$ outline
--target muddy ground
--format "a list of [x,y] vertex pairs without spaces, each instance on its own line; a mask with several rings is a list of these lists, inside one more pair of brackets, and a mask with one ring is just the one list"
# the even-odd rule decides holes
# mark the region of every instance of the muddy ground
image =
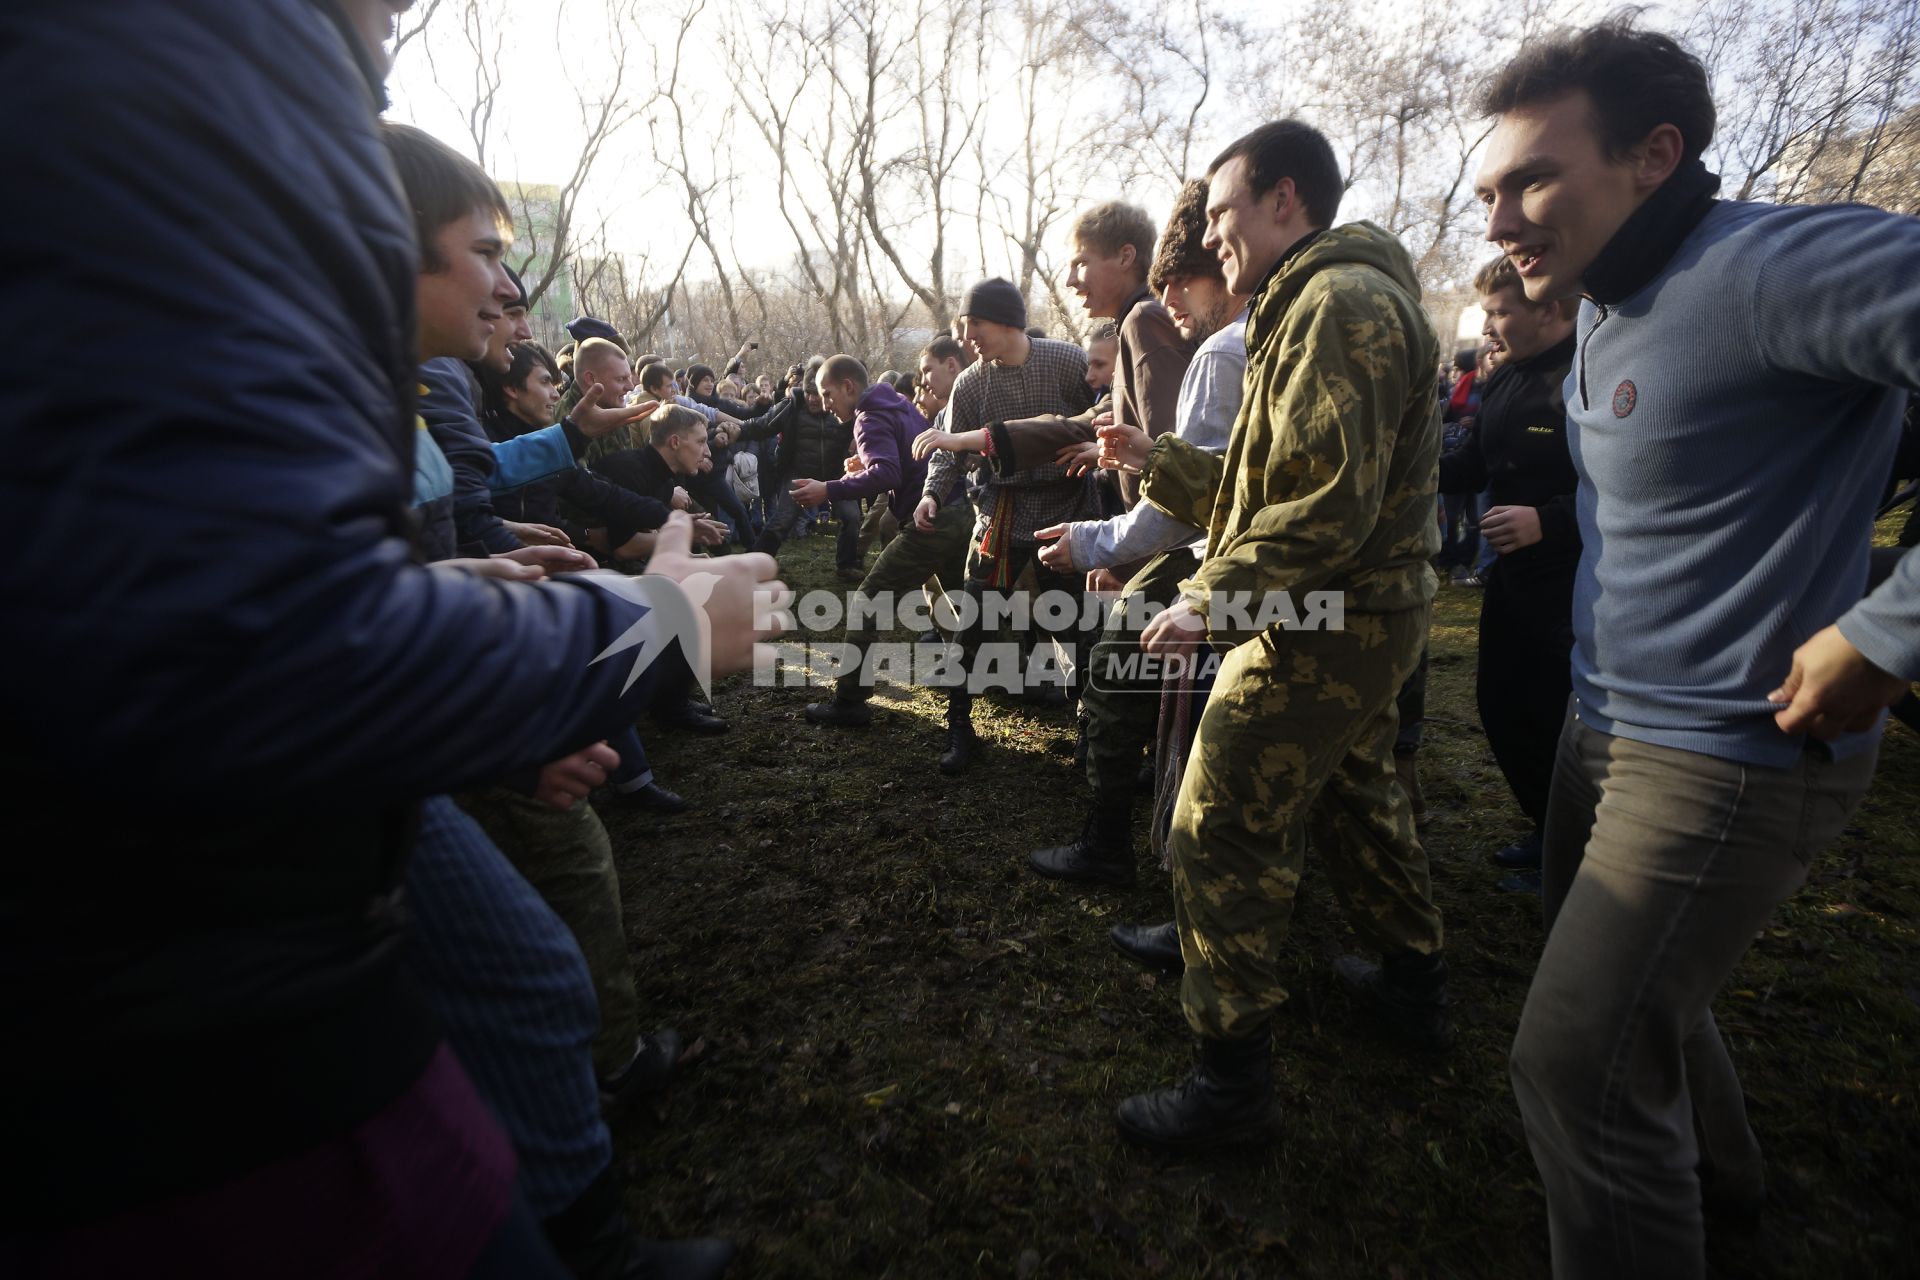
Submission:
[[[715,696],[735,728],[724,738],[648,735],[659,776],[698,807],[667,821],[602,809],[619,853],[639,983],[652,1019],[700,1041],[681,1084],[658,1112],[627,1117],[616,1131],[636,1221],[651,1235],[727,1233],[744,1247],[736,1274],[791,1277],[1108,1276],[1537,1277],[1547,1274],[1545,1209],[1507,1081],[1505,1056],[1541,938],[1537,900],[1499,893],[1485,855],[1524,830],[1479,730],[1473,695],[1477,591],[1446,587],[1436,609],[1423,781],[1433,820],[1425,838],[1447,926],[1460,1044],[1444,1058],[1415,1059],[1375,1039],[1328,969],[1351,936],[1309,861],[1275,1043],[1281,1125],[1271,1146],[1190,1161],[1142,1153],[1116,1138],[1111,1109],[1127,1094],[1174,1080],[1191,1058],[1175,984],[1129,965],[1105,939],[1110,924],[1170,918],[1167,880],[1147,865],[1134,892],[1089,891],[1039,880],[1022,869],[1026,849],[1073,836],[1084,804],[1068,713],[983,702],[976,715],[987,749],[964,779],[939,776],[940,705],[929,692],[883,687],[875,727],[863,732],[818,730],[800,717],[807,693],[728,680]],[[1920,1184],[1920,740],[1890,728],[1878,781],[1854,824],[1760,938],[1717,1002],[1774,1176],[1773,1205],[1760,1227],[1715,1232],[1709,1250],[1720,1274],[1761,1277],[1912,1274]],[[801,588],[833,586],[830,537],[815,534],[782,555],[787,578]]]

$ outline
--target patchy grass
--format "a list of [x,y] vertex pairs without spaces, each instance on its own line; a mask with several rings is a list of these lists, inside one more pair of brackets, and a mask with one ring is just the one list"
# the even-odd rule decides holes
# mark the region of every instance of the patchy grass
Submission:
[[[975,713],[988,748],[963,780],[938,775],[941,703],[924,690],[884,690],[873,729],[821,731],[801,719],[807,693],[728,682],[715,695],[735,729],[725,738],[649,737],[660,778],[698,806],[671,821],[606,812],[619,856],[640,986],[651,1017],[705,1043],[662,1113],[625,1120],[616,1138],[631,1171],[635,1222],[653,1236],[724,1233],[742,1242],[741,1274],[776,1276],[1543,1276],[1547,1271],[1545,1208],[1507,1081],[1505,1056],[1541,939],[1537,901],[1500,894],[1485,855],[1524,829],[1479,730],[1472,691],[1478,592],[1444,587],[1435,616],[1423,782],[1434,820],[1425,838],[1447,927],[1461,1043],[1445,1058],[1415,1061],[1373,1039],[1327,967],[1350,935],[1311,860],[1294,924],[1289,1003],[1278,1016],[1276,1074],[1284,1125],[1272,1147],[1214,1158],[1174,1160],[1140,1152],[1117,1139],[1110,1112],[1124,1095],[1174,1080],[1191,1058],[1176,987],[1128,964],[1103,936],[1113,922],[1170,917],[1166,878],[1150,871],[1132,893],[1096,892],[1044,882],[1022,869],[1027,848],[1072,837],[1084,805],[1068,716],[984,700]],[[1750,952],[1715,1006],[1750,1093],[1753,1122],[1769,1153],[1776,1202],[1758,1233],[1709,1241],[1718,1270],[1737,1276],[1886,1275],[1913,1268],[1913,1207],[1920,1202],[1920,975],[1919,740],[1890,728],[1877,783],[1854,824]],[[789,545],[785,576],[801,589],[833,586],[829,537]]]

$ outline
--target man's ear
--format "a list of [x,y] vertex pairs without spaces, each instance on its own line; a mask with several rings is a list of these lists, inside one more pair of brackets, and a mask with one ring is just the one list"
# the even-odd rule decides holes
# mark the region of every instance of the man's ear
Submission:
[[1635,167],[1635,185],[1640,191],[1649,192],[1663,184],[1679,166],[1685,150],[1684,138],[1679,128],[1671,123],[1662,123],[1654,128],[1629,154]]
[[1274,222],[1283,222],[1298,207],[1299,201],[1294,182],[1291,177],[1281,177],[1275,185],[1271,197],[1274,201]]

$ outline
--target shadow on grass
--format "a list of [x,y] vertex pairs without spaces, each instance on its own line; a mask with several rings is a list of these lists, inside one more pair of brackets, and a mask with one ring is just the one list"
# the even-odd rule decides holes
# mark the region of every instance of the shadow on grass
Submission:
[[[882,689],[872,729],[834,732],[805,724],[800,708],[819,694],[726,681],[715,696],[735,728],[726,738],[648,735],[655,768],[698,807],[670,821],[606,813],[620,861],[639,980],[651,1017],[705,1043],[661,1114],[629,1118],[617,1134],[636,1222],[651,1235],[730,1233],[744,1245],[743,1276],[1064,1276],[1538,1277],[1547,1274],[1545,1210],[1508,1086],[1504,1059],[1540,941],[1537,901],[1500,894],[1484,856],[1524,829],[1479,731],[1472,692],[1478,592],[1443,587],[1435,620],[1423,786],[1435,817],[1426,838],[1448,931],[1461,1043],[1444,1059],[1414,1060],[1372,1039],[1327,969],[1350,935],[1310,860],[1298,912],[1275,1070],[1284,1123],[1273,1146],[1207,1160],[1165,1160],[1122,1145],[1110,1117],[1122,1096],[1175,1079],[1191,1051],[1174,984],[1129,966],[1103,937],[1113,922],[1169,918],[1166,880],[1146,866],[1138,890],[1103,894],[1042,881],[1021,870],[1027,848],[1072,837],[1084,810],[1068,715],[984,699],[975,714],[988,746],[964,779],[937,774],[943,703],[926,690]],[[1777,1187],[1761,1228],[1711,1239],[1716,1268],[1737,1276],[1883,1275],[1910,1272],[1920,1173],[1919,1075],[1920,741],[1890,729],[1878,782],[1854,825],[1760,938],[1715,1007],[1741,1069]],[[788,546],[784,572],[801,589],[833,585],[829,538]]]

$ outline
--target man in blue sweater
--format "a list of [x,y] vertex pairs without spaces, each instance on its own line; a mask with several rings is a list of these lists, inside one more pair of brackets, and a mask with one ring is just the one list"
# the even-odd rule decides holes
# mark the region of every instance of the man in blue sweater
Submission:
[[1612,23],[1525,49],[1490,83],[1482,106],[1498,118],[1478,185],[1489,212],[1488,238],[1512,259],[1530,300],[1583,296],[1567,400],[1581,555],[1574,588],[1573,698],[1559,744],[1544,837],[1544,901],[1549,933],[1511,1055],[1514,1085],[1547,1195],[1556,1276],[1698,1276],[1704,1273],[1703,1206],[1753,1211],[1764,1201],[1763,1164],[1710,1002],[1773,910],[1802,884],[1810,858],[1840,832],[1872,777],[1883,711],[1920,673],[1920,557],[1909,552],[1889,580],[1864,599],[1872,516],[1909,390],[1920,386],[1920,222],[1861,207],[1786,207],[1714,200],[1718,181],[1699,160],[1716,120],[1703,66],[1671,39]]

